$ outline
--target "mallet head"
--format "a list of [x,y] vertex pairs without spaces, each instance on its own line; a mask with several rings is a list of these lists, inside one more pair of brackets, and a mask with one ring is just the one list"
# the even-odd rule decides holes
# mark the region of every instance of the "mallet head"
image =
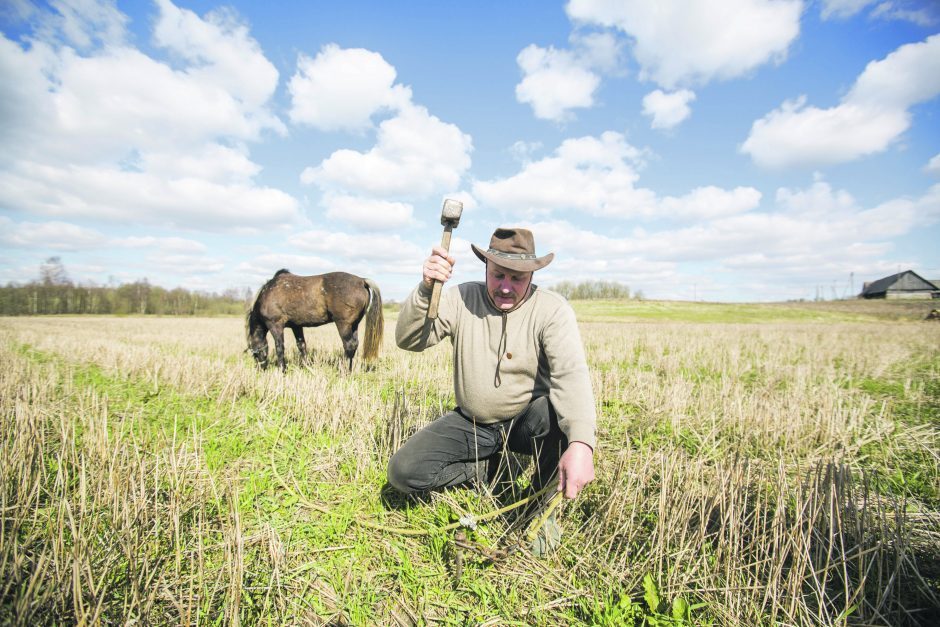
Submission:
[[462,202],[451,199],[445,199],[443,205],[441,217],[441,224],[446,227],[449,226],[453,228],[458,226],[463,207]]

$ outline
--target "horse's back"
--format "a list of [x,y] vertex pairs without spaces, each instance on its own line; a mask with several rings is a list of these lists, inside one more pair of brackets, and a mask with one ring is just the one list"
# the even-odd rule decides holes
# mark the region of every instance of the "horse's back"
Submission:
[[317,275],[296,275],[289,272],[281,272],[276,275],[270,288],[266,290],[265,299],[262,305],[262,313],[269,321],[285,324],[296,324],[302,326],[315,326],[338,320],[351,321],[358,320],[368,303],[369,296],[364,279],[346,272],[333,272]]
[[342,317],[348,320],[357,319],[369,303],[369,295],[365,280],[361,277],[345,272],[332,272],[321,275],[328,308],[335,317]]
[[261,305],[261,313],[268,321],[282,325],[293,324],[309,326],[330,322],[322,289],[322,275],[306,276],[297,275],[287,272],[281,272],[274,276],[273,283],[264,293],[264,299]]

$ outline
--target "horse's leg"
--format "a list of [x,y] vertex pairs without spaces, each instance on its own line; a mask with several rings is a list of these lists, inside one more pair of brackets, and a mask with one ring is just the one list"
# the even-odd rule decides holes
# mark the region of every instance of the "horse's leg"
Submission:
[[303,329],[300,325],[291,325],[291,329],[293,332],[300,356],[300,363],[305,364],[307,360],[307,353],[305,339]]
[[269,329],[274,339],[278,365],[282,371],[286,373],[287,368],[286,366],[284,340],[284,326],[280,324],[276,324]]
[[358,348],[358,325],[354,326],[346,322],[336,321],[337,329],[342,340],[349,371],[352,372],[352,365],[354,356]]

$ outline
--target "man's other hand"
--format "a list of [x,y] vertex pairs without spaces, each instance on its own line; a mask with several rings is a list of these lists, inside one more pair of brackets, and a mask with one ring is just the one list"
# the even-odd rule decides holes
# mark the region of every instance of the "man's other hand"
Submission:
[[575,499],[583,488],[595,478],[593,459],[593,451],[590,446],[582,442],[571,442],[559,461],[558,468],[559,480],[558,491],[563,491],[566,498]]

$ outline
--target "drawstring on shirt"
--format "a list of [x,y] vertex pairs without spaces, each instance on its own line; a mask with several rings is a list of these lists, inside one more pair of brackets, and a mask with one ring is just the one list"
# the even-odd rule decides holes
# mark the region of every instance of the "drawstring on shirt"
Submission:
[[498,348],[498,357],[494,379],[494,386],[499,388],[501,384],[500,368],[501,362],[505,353],[507,345],[507,312],[501,312],[501,317],[502,327],[500,340]]

